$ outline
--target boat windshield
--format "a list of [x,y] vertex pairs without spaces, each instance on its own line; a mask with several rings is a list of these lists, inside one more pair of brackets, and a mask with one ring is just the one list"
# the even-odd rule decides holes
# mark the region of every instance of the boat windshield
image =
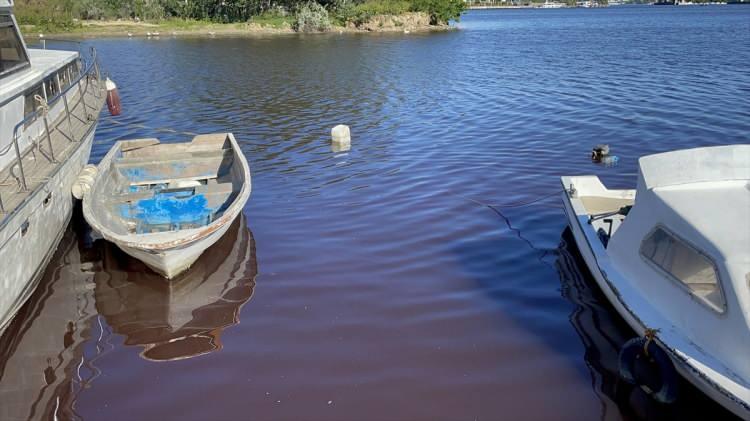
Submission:
[[651,263],[655,265],[696,297],[713,309],[719,312],[723,312],[725,308],[725,302],[714,263],[707,256],[664,228],[658,226],[642,242],[640,253]]
[[9,14],[0,14],[0,78],[1,78],[15,71],[29,66],[29,60],[17,29]]

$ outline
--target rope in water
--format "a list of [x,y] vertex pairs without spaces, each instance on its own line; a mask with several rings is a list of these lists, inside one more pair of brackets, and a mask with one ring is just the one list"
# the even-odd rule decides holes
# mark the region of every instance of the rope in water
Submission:
[[176,130],[171,128],[159,127],[156,128],[144,125],[144,124],[129,123],[117,121],[111,117],[107,117],[106,120],[112,124],[130,127],[153,131],[170,133],[179,134],[190,136],[197,136],[198,134],[193,132],[183,131]]
[[502,205],[491,205],[472,198],[464,197],[466,199],[478,205],[489,208],[504,220],[506,225],[510,231],[514,232],[519,239],[523,241],[533,250],[539,253],[537,259],[543,264],[552,267],[554,266],[543,259],[548,255],[549,251],[534,245],[532,241],[531,241],[522,234],[521,230],[513,226],[509,217],[508,217],[498,208],[507,207],[517,207],[524,206],[535,203],[559,193],[559,191],[554,192],[530,201],[521,203],[513,203]]

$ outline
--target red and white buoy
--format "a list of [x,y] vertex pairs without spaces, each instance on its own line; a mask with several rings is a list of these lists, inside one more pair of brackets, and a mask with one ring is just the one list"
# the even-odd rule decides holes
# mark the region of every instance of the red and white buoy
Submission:
[[121,114],[122,108],[120,97],[116,85],[113,81],[106,77],[105,84],[107,94],[106,101],[109,111],[112,116],[116,116]]

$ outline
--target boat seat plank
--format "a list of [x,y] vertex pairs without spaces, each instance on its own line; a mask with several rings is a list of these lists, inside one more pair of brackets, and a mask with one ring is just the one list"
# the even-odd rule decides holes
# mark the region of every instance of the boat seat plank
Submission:
[[633,199],[614,198],[598,196],[581,196],[580,199],[584,207],[589,215],[616,211],[625,206],[633,205],[634,201]]
[[223,150],[219,151],[207,151],[180,153],[169,153],[169,159],[160,158],[157,154],[147,156],[133,157],[127,157],[119,158],[114,162],[115,168],[155,165],[167,165],[177,163],[197,161],[218,160],[226,158],[228,156],[232,156],[232,150]]

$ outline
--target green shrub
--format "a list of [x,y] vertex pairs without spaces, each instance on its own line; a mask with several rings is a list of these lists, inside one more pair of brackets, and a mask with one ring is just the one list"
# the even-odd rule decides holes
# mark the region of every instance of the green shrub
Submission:
[[293,18],[288,15],[285,9],[275,9],[250,18],[250,22],[263,26],[277,28],[281,28],[287,25],[291,26],[293,22]]
[[298,32],[307,32],[326,31],[330,29],[331,25],[329,18],[328,12],[323,6],[318,3],[313,1],[309,1],[298,8],[293,26],[293,29]]
[[20,25],[30,25],[34,26],[33,30],[43,32],[56,32],[69,30],[81,25],[74,20],[74,15],[71,10],[68,2],[57,0],[52,0],[48,2],[34,3],[27,1],[17,1],[14,12],[17,19]]
[[428,13],[430,17],[431,24],[444,24],[453,19],[459,20],[461,14],[466,8],[465,2],[462,0],[413,0],[412,10]]
[[379,15],[399,15],[410,11],[412,7],[411,2],[404,0],[383,0],[381,1],[367,1],[363,3],[357,4],[354,8],[356,12],[370,16]]
[[408,12],[412,9],[412,5],[410,1],[406,0],[367,0],[356,5],[350,2],[332,9],[331,15],[336,23],[342,26],[349,22],[353,23],[355,26],[359,26],[369,21],[373,16],[380,15],[399,15]]

